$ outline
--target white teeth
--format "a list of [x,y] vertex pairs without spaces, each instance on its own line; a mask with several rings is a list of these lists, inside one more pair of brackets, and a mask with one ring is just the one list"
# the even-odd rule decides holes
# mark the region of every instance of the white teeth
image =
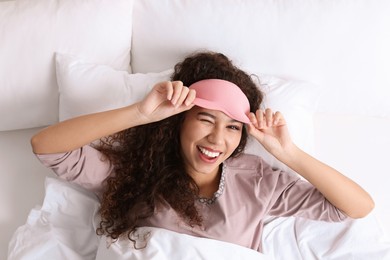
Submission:
[[215,157],[219,156],[220,153],[218,152],[211,152],[205,149],[206,148],[199,147],[199,148],[201,152],[209,157],[215,158]]

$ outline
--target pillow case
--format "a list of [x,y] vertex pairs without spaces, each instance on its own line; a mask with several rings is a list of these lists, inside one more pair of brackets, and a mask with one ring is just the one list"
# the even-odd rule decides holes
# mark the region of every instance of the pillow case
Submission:
[[[142,99],[157,82],[168,80],[173,72],[172,68],[159,73],[142,73],[130,74],[124,71],[118,71],[106,65],[99,65],[68,54],[56,53],[56,66],[60,95],[59,117],[61,121],[75,116],[117,108],[131,104]],[[290,133],[295,143],[304,150],[310,153],[313,147],[313,114],[316,108],[319,93],[317,88],[312,84],[305,82],[282,79],[274,76],[256,73],[260,77],[259,86],[265,95],[263,105],[282,112],[287,120]],[[271,155],[256,141],[250,137],[246,150],[247,153],[259,155],[274,167],[290,170]]]
[[58,121],[58,95],[55,75],[54,56],[55,51],[69,52],[96,62],[109,65],[116,69],[129,70],[132,29],[132,14],[133,0],[89,0],[79,1],[57,0],[17,0],[0,3],[0,120],[0,131],[36,127],[51,124]]
[[[290,135],[295,144],[309,154],[314,152],[314,125],[313,118],[317,108],[319,98],[321,94],[320,88],[315,84],[303,81],[286,79],[270,75],[266,75],[259,72],[251,72],[256,76],[254,79],[258,84],[263,92],[264,98],[261,107],[263,109],[270,108],[274,111],[281,111],[286,121]],[[247,153],[260,155],[272,166],[288,171],[293,171],[280,162],[273,156],[265,150],[261,144],[257,142],[254,138],[250,137],[246,149]]]
[[174,70],[169,70],[159,73],[153,73],[141,74],[143,73],[130,74],[125,71],[119,71],[105,65],[100,65],[77,58],[74,56],[66,54],[56,53],[56,70],[59,89],[59,117],[60,121],[81,115],[95,112],[99,112],[128,105],[140,100],[151,90],[155,83],[168,80]]

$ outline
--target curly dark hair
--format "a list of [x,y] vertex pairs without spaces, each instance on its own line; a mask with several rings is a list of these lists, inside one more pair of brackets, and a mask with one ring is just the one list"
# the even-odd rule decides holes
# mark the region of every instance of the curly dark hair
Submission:
[[[107,178],[100,209],[101,220],[100,225],[97,229],[97,234],[110,236],[114,240],[125,234],[134,243],[133,235],[141,221],[153,216],[157,203],[168,203],[189,226],[202,225],[202,217],[197,210],[195,203],[199,190],[193,179],[186,173],[181,154],[180,133],[185,113],[182,113],[157,122],[127,129],[102,140],[97,148],[103,153],[114,167],[115,175]],[[189,56],[175,66],[171,80],[181,80],[185,86],[189,86],[193,83],[205,79],[223,79],[234,83],[239,86],[248,98],[251,111],[256,111],[260,104],[263,97],[250,75],[234,66],[231,60],[221,53],[207,52],[199,52]],[[247,133],[244,127],[239,145],[231,156],[237,156],[242,153],[247,141]]]

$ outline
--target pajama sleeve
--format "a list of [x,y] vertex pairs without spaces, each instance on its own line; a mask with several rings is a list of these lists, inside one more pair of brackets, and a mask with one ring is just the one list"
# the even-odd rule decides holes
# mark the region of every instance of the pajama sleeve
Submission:
[[88,145],[66,153],[44,154],[36,154],[37,157],[43,165],[53,170],[56,175],[62,179],[78,184],[87,189],[96,193],[101,193],[103,186],[103,182],[112,172],[112,166],[108,160],[105,160],[103,155],[99,151]]
[[274,216],[282,216],[280,217],[293,216],[302,217],[315,220],[319,220],[331,222],[341,222],[349,217],[328,201],[312,184],[301,178],[296,174],[275,169],[273,169],[263,161],[261,167],[263,179],[262,180],[267,187],[272,195],[269,199],[269,207],[268,214]]

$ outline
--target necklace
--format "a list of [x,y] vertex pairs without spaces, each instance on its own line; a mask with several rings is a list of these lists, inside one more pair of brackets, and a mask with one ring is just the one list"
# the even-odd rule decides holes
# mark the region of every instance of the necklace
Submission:
[[198,198],[198,201],[203,204],[209,204],[207,205],[213,204],[216,200],[217,198],[221,196],[224,190],[225,186],[225,171],[226,167],[224,163],[222,165],[222,171],[220,180],[218,190],[214,193],[212,198]]

